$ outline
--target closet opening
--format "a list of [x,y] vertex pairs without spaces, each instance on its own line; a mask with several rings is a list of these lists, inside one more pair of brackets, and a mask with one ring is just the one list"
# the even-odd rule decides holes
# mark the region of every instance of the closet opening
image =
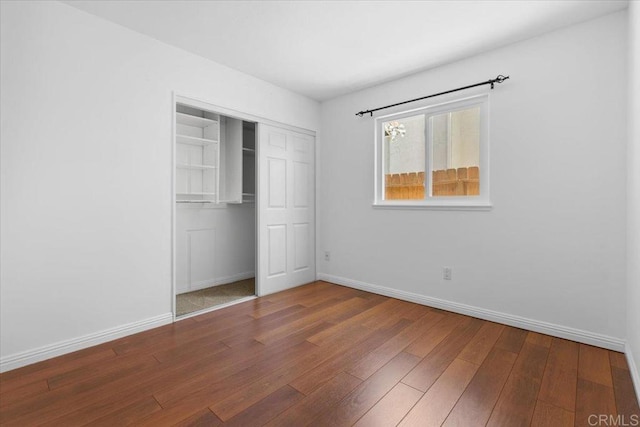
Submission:
[[175,315],[178,319],[256,297],[256,123],[217,113],[186,102],[177,101],[175,105],[174,187],[175,191],[174,240]]

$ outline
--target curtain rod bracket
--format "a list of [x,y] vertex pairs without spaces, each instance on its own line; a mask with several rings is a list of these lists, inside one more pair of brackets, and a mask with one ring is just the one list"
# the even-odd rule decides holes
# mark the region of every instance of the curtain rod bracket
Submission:
[[506,80],[510,78],[510,76],[506,76],[499,74],[495,79],[491,79],[487,81],[474,84],[438,93],[414,99],[385,106],[369,110],[363,111],[356,113],[357,116],[362,117],[366,114],[370,114],[370,117],[373,117],[373,112],[417,101],[446,94],[467,89],[483,85],[490,84],[490,87],[493,91],[495,83],[502,83]]

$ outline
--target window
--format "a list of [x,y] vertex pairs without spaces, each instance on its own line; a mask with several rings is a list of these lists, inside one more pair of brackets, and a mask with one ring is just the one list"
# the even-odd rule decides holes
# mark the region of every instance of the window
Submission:
[[375,205],[394,207],[476,208],[490,208],[488,189],[488,120],[487,113],[488,95],[483,95],[376,118],[376,170]]

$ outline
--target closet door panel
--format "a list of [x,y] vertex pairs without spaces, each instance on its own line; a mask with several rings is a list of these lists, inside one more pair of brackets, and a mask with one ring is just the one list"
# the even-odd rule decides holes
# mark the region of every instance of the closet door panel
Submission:
[[315,255],[315,138],[308,135],[291,132],[288,135],[291,145],[288,151],[292,178],[290,182],[290,206],[288,213],[293,229],[291,244],[293,249],[291,253],[291,269],[289,273],[289,283],[290,287],[301,285],[316,280]]
[[309,248],[310,244],[309,240],[311,235],[310,224],[308,223],[299,223],[293,225],[294,239],[294,270],[297,272],[310,268]]
[[286,209],[286,170],[287,164],[286,159],[269,157],[268,160],[268,182],[269,182],[267,195],[268,201],[268,205],[270,209]]
[[268,226],[268,251],[269,255],[268,272],[268,277],[271,278],[286,274],[287,268],[287,233],[286,224],[282,224],[278,225],[272,225]]
[[309,204],[309,169],[310,167],[308,163],[296,161],[298,162],[294,162],[294,180],[293,178],[294,192],[293,205],[297,208],[308,208]]
[[315,280],[315,210],[314,165],[315,139],[311,136],[259,123],[258,157],[259,169],[258,213],[259,217],[258,245],[259,291],[261,295],[268,294],[310,282]]

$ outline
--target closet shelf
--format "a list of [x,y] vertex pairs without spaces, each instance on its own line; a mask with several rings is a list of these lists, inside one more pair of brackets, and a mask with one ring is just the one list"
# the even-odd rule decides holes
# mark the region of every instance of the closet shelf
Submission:
[[242,149],[243,153],[250,154],[255,154],[255,149],[243,147]]
[[176,168],[187,169],[210,170],[215,170],[219,168],[215,166],[206,165],[192,164],[176,164]]
[[214,196],[217,194],[214,192],[177,192],[176,195],[189,196]]
[[188,114],[177,112],[176,115],[176,120],[178,124],[180,124],[197,127],[204,128],[213,125],[217,125],[218,121],[201,117],[195,116]]
[[192,145],[199,146],[205,146],[214,144],[218,143],[218,141],[210,139],[196,137],[184,135],[176,134],[176,142],[182,144]]
[[176,203],[216,203],[216,201],[214,200],[201,200],[183,199],[179,199],[181,200],[176,200]]

